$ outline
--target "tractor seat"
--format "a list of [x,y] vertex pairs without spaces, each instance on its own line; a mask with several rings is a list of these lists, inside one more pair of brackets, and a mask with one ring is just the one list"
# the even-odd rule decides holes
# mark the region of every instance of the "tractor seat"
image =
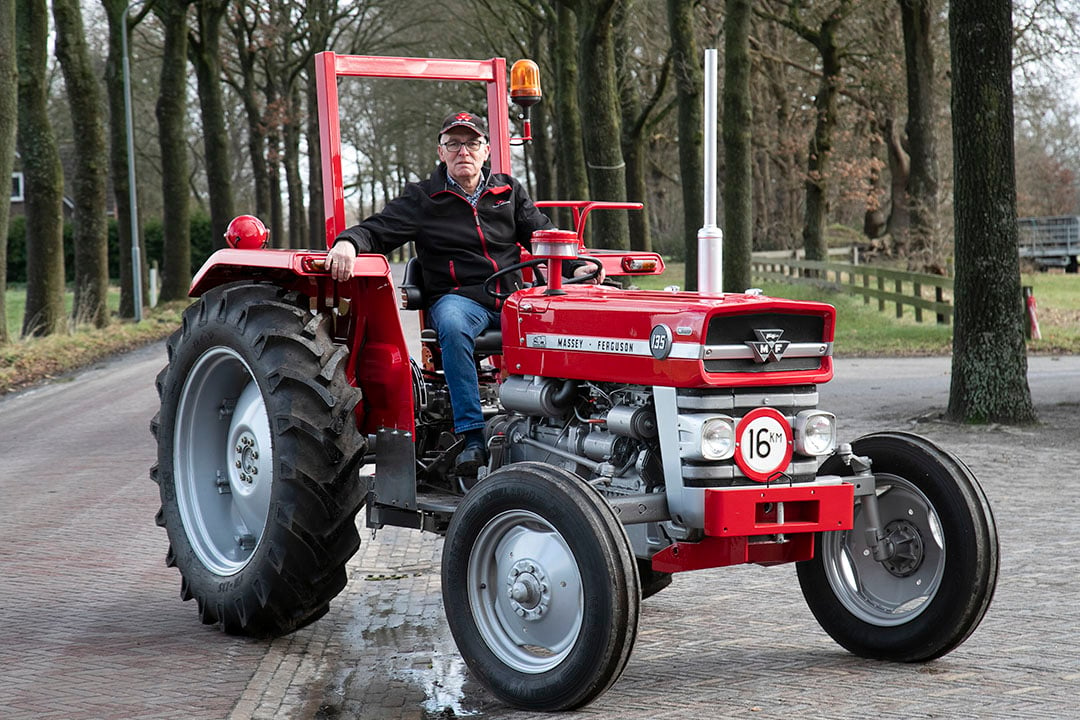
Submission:
[[[411,310],[421,310],[425,308],[424,288],[422,272],[417,258],[413,257],[407,261],[400,289],[404,309]],[[501,329],[488,329],[481,333],[476,340],[475,349],[475,354],[485,356],[502,353]],[[428,343],[438,343],[437,333],[434,328],[422,328],[420,336],[421,342]]]

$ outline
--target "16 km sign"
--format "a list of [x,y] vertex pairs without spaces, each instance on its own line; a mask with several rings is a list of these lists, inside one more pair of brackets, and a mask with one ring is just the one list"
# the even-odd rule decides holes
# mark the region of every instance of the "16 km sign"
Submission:
[[778,411],[772,408],[757,408],[743,416],[736,429],[736,463],[747,477],[758,482],[768,482],[775,474],[788,466],[793,452],[792,433],[790,426],[785,417]]

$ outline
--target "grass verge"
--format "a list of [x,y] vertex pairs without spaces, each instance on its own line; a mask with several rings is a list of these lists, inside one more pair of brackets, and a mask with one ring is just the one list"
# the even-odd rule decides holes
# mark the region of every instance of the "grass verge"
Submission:
[[[760,285],[766,295],[797,300],[811,300],[829,303],[836,308],[838,318],[833,352],[838,356],[855,357],[880,356],[939,356],[951,354],[952,325],[937,325],[931,317],[928,322],[915,323],[912,307],[904,307],[905,317],[895,318],[895,305],[888,305],[885,312],[878,312],[876,300],[866,305],[860,297],[805,285],[764,283]],[[1028,341],[1028,351],[1032,354],[1080,354],[1080,275],[1038,273],[1022,275],[1022,284],[1032,286],[1037,305],[1042,339]],[[635,278],[635,284],[642,288],[659,289],[669,285],[684,285],[684,264],[668,263],[664,275]]]
[[[143,321],[137,324],[129,320],[114,320],[105,328],[99,329],[77,323],[69,333],[40,337],[19,338],[23,308],[25,304],[25,290],[21,288],[9,288],[5,296],[5,306],[11,342],[0,346],[0,395],[73,371],[107,357],[133,349],[168,336],[179,326],[182,312],[188,301],[179,301],[162,305],[144,312]],[[110,307],[115,315],[119,293],[110,293]],[[67,300],[70,308],[71,297],[69,293]]]

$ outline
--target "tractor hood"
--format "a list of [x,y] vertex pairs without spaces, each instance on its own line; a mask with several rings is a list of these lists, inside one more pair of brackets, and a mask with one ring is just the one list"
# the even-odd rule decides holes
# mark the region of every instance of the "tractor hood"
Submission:
[[826,382],[832,378],[832,348],[836,310],[829,304],[778,299],[750,294],[702,294],[683,292],[621,290],[604,286],[567,286],[564,294],[546,294],[542,286],[519,292],[508,298],[501,318],[505,368],[510,374],[544,376],[608,382],[685,387],[782,385]]

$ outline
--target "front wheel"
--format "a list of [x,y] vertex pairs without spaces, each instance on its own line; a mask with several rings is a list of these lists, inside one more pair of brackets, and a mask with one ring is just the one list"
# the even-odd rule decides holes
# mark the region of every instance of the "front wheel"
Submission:
[[489,475],[465,497],[451,520],[443,550],[442,589],[448,623],[461,655],[473,673],[493,694],[511,705],[535,710],[554,711],[581,707],[601,694],[619,677],[629,657],[636,633],[640,594],[635,562],[624,530],[601,495],[580,478],[564,470],[543,463],[527,462],[509,465]]
[[[866,538],[867,519],[861,502],[856,503],[853,530],[818,533],[814,559],[797,564],[797,572],[806,602],[824,630],[843,647],[862,657],[905,662],[927,661],[942,656],[958,646],[974,631],[987,610],[995,589],[999,558],[996,526],[987,500],[975,477],[961,461],[922,437],[906,433],[882,433],[862,437],[852,444],[854,453],[871,458],[882,529],[894,548],[893,556],[883,561],[876,560]],[[835,455],[822,466],[821,474],[851,474]]]

